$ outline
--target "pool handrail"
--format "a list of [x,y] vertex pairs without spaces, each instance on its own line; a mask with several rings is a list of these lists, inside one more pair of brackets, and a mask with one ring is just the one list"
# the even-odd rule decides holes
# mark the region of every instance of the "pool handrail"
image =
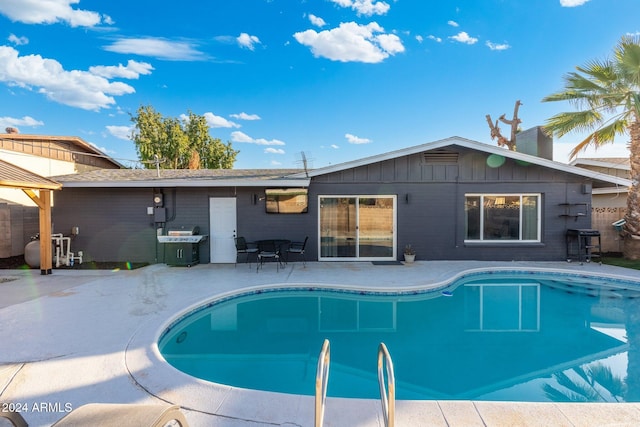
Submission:
[[315,389],[315,427],[322,427],[323,423],[327,389],[330,360],[330,344],[328,339],[325,339],[319,355],[316,374]]
[[[385,344],[381,342],[378,351],[378,376],[380,391],[383,416],[386,427],[394,427],[395,421],[395,383],[393,363],[391,357]],[[386,370],[388,386],[388,391],[385,385],[384,368],[386,364]]]

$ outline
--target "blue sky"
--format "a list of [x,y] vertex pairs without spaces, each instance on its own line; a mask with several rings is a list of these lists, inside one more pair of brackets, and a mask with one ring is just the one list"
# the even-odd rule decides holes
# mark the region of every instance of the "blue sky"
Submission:
[[[564,103],[541,104],[541,98],[562,88],[562,76],[590,60],[607,57],[622,35],[640,33],[639,0],[462,0],[458,1],[390,0],[222,0],[168,2],[144,0],[116,1],[82,0],[0,0],[0,128],[17,127],[21,133],[79,136],[127,166],[138,158],[129,138],[132,115],[140,105],[150,105],[165,116],[178,117],[191,111],[207,118],[213,135],[241,150],[235,168],[299,168],[302,151],[312,167],[321,167],[454,136],[492,144],[485,115],[511,117],[516,99],[522,102],[519,113],[523,130],[543,123],[555,113],[572,109]],[[554,159],[567,162],[567,154],[581,135],[556,140]],[[586,156],[628,156],[624,140]]]

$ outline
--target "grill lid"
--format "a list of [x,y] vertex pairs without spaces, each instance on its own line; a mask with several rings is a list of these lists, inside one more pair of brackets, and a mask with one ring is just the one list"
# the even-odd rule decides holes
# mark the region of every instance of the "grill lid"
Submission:
[[200,231],[198,226],[193,226],[191,227],[181,227],[180,229],[176,229],[168,230],[167,232],[167,236],[187,236],[198,235]]

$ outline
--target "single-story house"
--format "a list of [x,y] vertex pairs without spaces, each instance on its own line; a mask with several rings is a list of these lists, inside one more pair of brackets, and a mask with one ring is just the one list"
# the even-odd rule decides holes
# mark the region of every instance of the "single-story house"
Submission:
[[209,239],[198,244],[200,262],[227,263],[236,261],[234,236],[242,236],[248,240],[271,239],[308,240],[306,254],[308,260],[328,261],[401,260],[405,245],[412,245],[419,260],[557,260],[566,258],[566,230],[591,228],[591,197],[594,189],[630,185],[629,180],[458,137],[445,139],[340,164],[309,170],[100,170],[55,177],[64,187],[55,194],[53,214],[54,232],[67,234],[74,228],[73,250],[82,250],[86,260],[163,263],[168,247],[156,238],[173,230],[192,230],[195,225]]

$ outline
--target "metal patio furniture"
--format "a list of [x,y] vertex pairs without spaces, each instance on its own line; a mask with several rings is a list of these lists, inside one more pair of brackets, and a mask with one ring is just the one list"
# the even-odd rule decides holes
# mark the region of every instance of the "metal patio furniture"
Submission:
[[283,240],[261,240],[257,242],[258,248],[258,256],[257,254],[258,264],[256,270],[256,272],[263,267],[265,260],[272,260],[276,262],[276,268],[279,272],[279,268],[284,266],[282,263],[281,252],[281,248]]
[[249,263],[250,268],[251,264],[249,257],[255,255],[257,260],[258,251],[259,253],[259,248],[254,244],[248,243],[244,237],[235,237],[236,255],[236,265],[237,267],[238,258],[241,254],[245,254],[245,263]]
[[291,242],[286,250],[286,262],[289,262],[289,256],[293,254],[301,257],[303,262],[303,266],[306,266],[305,248],[308,240],[308,236],[301,242]]

